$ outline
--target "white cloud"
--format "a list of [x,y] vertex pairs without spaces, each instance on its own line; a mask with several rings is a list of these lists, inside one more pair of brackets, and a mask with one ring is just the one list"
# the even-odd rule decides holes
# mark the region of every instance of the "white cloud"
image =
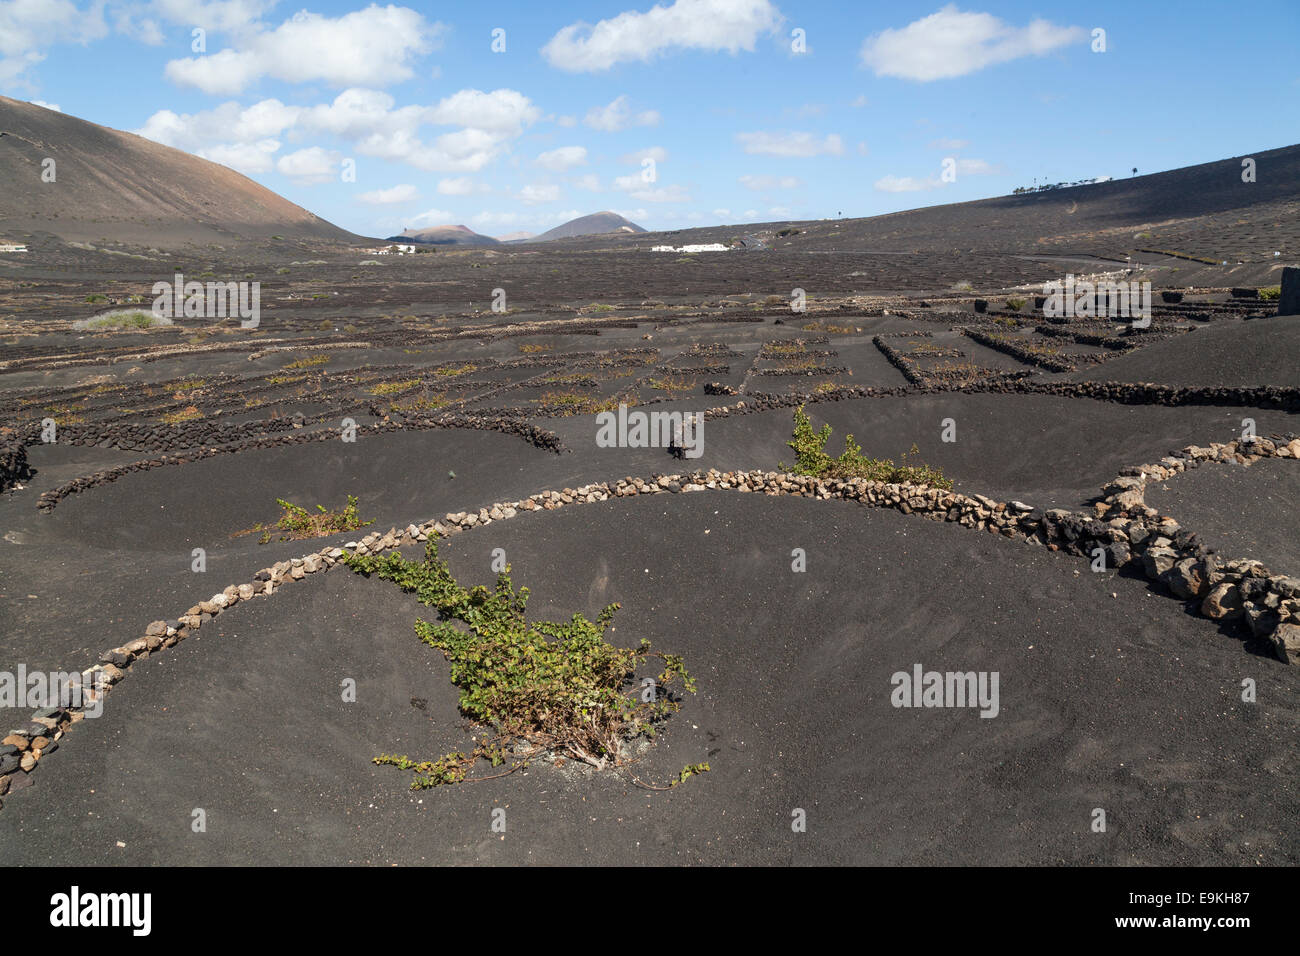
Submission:
[[504,135],[517,135],[524,127],[540,118],[541,113],[523,93],[508,89],[499,89],[489,93],[474,89],[465,89],[445,98],[429,109],[427,122],[443,125],[461,125],[485,130]]
[[850,105],[853,108],[864,108],[869,105],[869,101],[865,94],[861,94],[853,100]]
[[630,165],[639,165],[647,158],[652,159],[657,163],[664,162],[669,158],[666,150],[659,146],[653,146],[628,153],[620,157],[619,162]]
[[188,26],[200,26],[210,31],[227,32],[243,32],[258,26],[260,18],[275,6],[275,0],[153,0],[149,9],[171,22]]
[[598,176],[594,174],[587,174],[571,182],[577,188],[588,191],[597,192],[601,190],[600,182]]
[[[926,191],[945,187],[952,183],[944,181],[941,176],[930,176],[923,179],[912,177],[900,177],[888,175],[874,182],[874,188],[879,191],[894,192]],[[981,159],[955,159],[955,172],[958,178],[965,175],[993,175],[1002,171]]]
[[526,219],[533,219],[532,215],[525,217],[518,213],[512,212],[503,212],[481,211],[471,217],[469,221],[476,225],[489,226],[505,226],[519,224]]
[[4,0],[0,5],[0,85],[27,83],[25,73],[45,59],[44,50],[53,45],[68,43],[84,44],[107,35],[108,28],[103,19],[103,3],[92,2],[83,10],[70,0]]
[[579,217],[585,213],[578,210],[552,211],[541,211],[524,213],[513,211],[497,211],[483,210],[473,215],[469,221],[478,227],[499,229],[500,227],[519,226],[548,229],[558,224]]
[[396,204],[411,201],[419,197],[418,189],[412,184],[400,184],[389,188],[367,192],[357,196],[358,201],[374,205],[381,205]]
[[1065,45],[1085,40],[1089,35],[1082,27],[1062,27],[1037,18],[1025,27],[1015,27],[988,13],[962,12],[950,3],[937,12],[899,29],[887,29],[865,40],[861,52],[862,62],[877,74],[924,82],[967,75],[992,65],[1027,56],[1042,56]]
[[667,187],[634,189],[628,192],[630,197],[639,201],[659,203],[664,202],[688,202],[692,200],[683,186],[677,185],[665,186]]
[[653,126],[658,124],[661,118],[659,113],[653,110],[645,111],[633,115],[629,105],[629,97],[625,94],[617,97],[604,107],[594,107],[588,111],[584,121],[589,127],[608,132],[616,132],[634,126]]
[[436,186],[438,194],[459,196],[468,195],[476,191],[483,191],[484,187],[477,185],[469,177],[455,177],[441,179]]
[[843,152],[843,145],[840,137],[835,134],[830,134],[820,141],[814,134],[806,132],[775,132],[758,131],[737,134],[737,139],[743,146],[746,153],[790,157],[810,157],[823,154],[840,156]]
[[435,208],[426,211],[417,215],[408,222],[408,227],[415,228],[452,224],[453,213]]
[[155,112],[136,133],[144,137],[169,146],[194,152],[221,142],[246,142],[280,135],[294,126],[301,113],[300,108],[286,106],[278,100],[269,99],[245,108],[234,102],[227,102],[213,109],[193,114],[178,114],[166,109]]
[[276,164],[277,171],[293,180],[297,185],[308,185],[325,183],[333,180],[340,157],[339,153],[316,146],[303,149],[280,157]]
[[[426,172],[477,172],[503,154],[509,142],[542,114],[523,94],[505,88],[492,91],[462,90],[430,106],[397,106],[389,93],[356,87],[342,92],[332,102],[309,107],[288,106],[272,98],[245,108],[234,102],[194,114],[177,114],[165,109],[152,115],[137,133],[153,140],[201,154],[217,145],[238,146],[274,136],[332,134],[351,143],[359,154],[402,162]],[[463,128],[423,140],[421,134],[423,126],[453,126],[461,124]]]
[[742,175],[739,179],[740,184],[752,190],[793,189],[803,184],[798,178],[790,176],[783,177],[759,175]]
[[36,105],[55,112],[63,112],[58,104],[50,103],[37,99],[29,101],[31,104]]
[[874,188],[879,191],[890,192],[906,192],[928,190],[941,187],[942,183],[936,176],[922,180],[912,177],[899,177],[888,175],[874,182]]
[[427,21],[416,11],[391,5],[384,7],[373,5],[333,18],[302,10],[274,29],[249,28],[238,39],[239,47],[168,62],[164,72],[171,81],[217,95],[238,93],[264,76],[292,83],[321,82],[340,87],[359,85],[384,86],[412,78],[411,60],[430,50],[445,27]]
[[552,184],[530,184],[525,186],[519,191],[518,198],[524,202],[530,204],[541,202],[550,202],[557,201],[560,197],[560,190],[558,185]]
[[719,218],[729,218],[732,214],[730,210],[725,208],[719,208],[712,211],[713,216]]
[[581,21],[562,28],[542,49],[542,54],[553,67],[573,72],[605,70],[620,62],[648,62],[672,49],[686,49],[737,54],[741,49],[751,53],[760,34],[774,32],[782,21],[779,11],[769,0],[677,0],[669,6],[655,6],[647,12],[627,11],[593,25]]
[[944,150],[960,150],[969,145],[969,141],[959,139],[942,138],[931,141],[928,145],[928,148]]
[[792,213],[792,208],[785,206],[775,206],[768,209],[768,214],[780,218],[788,218]]
[[558,172],[577,166],[587,164],[587,151],[585,147],[577,146],[565,146],[539,154],[536,159],[537,164],[549,170]]
[[273,155],[280,147],[279,141],[271,139],[250,143],[220,144],[195,152],[198,156],[229,167],[246,175],[251,175],[270,172],[273,167]]

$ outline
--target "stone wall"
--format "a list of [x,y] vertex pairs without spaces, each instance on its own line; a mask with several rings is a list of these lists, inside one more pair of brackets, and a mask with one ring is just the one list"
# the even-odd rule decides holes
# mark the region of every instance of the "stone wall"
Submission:
[[[374,554],[427,541],[431,535],[450,536],[531,512],[637,496],[727,491],[844,500],[956,524],[1103,562],[1107,568],[1134,566],[1201,615],[1217,621],[1239,620],[1283,662],[1300,665],[1300,579],[1274,574],[1256,560],[1229,560],[1208,551],[1190,531],[1146,505],[1143,491],[1150,480],[1162,481],[1200,462],[1236,462],[1245,466],[1264,458],[1300,458],[1300,438],[1260,439],[1248,445],[1238,442],[1189,447],[1154,464],[1130,467],[1106,486],[1091,515],[1058,509],[1043,512],[1021,501],[1001,502],[982,496],[905,483],[820,479],[775,472],[710,470],[645,478],[635,477],[537,493],[518,501],[495,503],[473,512],[448,513],[441,518],[386,531],[271,565],[193,605],[174,618],[153,620],[139,637],[107,651],[82,674],[83,683],[97,687],[86,702],[92,706],[128,674],[133,662],[168,649],[238,603],[274,594],[280,588],[334,568],[346,553]],[[0,741],[0,796],[30,784],[29,774],[54,750],[72,725],[84,718],[84,708],[51,707],[39,710]]]

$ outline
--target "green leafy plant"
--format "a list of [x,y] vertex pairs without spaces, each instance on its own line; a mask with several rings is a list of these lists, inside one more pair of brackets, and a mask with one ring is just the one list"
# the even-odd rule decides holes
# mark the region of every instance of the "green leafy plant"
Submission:
[[374,523],[374,519],[361,521],[358,510],[358,500],[356,496],[349,495],[347,505],[341,510],[333,512],[318,504],[315,512],[278,498],[277,502],[284,511],[276,523],[268,527],[261,523],[245,531],[237,532],[233,537],[253,533],[262,532],[261,544],[269,543],[278,531],[280,541],[295,540],[319,537],[341,532],[356,530]]
[[819,478],[842,479],[857,478],[890,483],[908,482],[946,489],[953,488],[953,482],[942,474],[942,470],[923,464],[910,464],[908,458],[920,453],[915,443],[897,465],[890,459],[873,459],[863,456],[852,434],[846,434],[843,453],[837,459],[824,452],[832,433],[831,425],[825,424],[820,431],[814,431],[810,420],[802,405],[795,410],[793,439],[787,443],[795,452],[796,458],[793,468],[780,463],[780,470]]
[[[508,568],[497,576],[495,588],[461,586],[439,555],[436,535],[428,540],[423,562],[412,561],[395,552],[385,555],[345,555],[342,561],[355,572],[390,581],[439,613],[437,622],[417,620],[414,628],[421,641],[441,651],[449,662],[451,681],[458,687],[460,712],[485,731],[470,749],[453,751],[433,760],[419,761],[387,753],[374,758],[374,762],[413,772],[412,790],[488,778],[468,776],[479,760],[495,767],[511,762],[510,773],[542,754],[578,760],[597,769],[625,766],[630,760],[628,744],[637,738],[654,738],[658,725],[681,708],[681,699],[672,691],[675,684],[694,694],[696,686],[678,655],[652,653],[646,639],[633,649],[618,648],[604,640],[619,605],[605,606],[594,622],[577,613],[567,623],[527,620],[528,588],[515,589]],[[653,686],[638,677],[653,657],[663,662]],[[708,766],[690,765],[680,773],[678,782]]]
[[1263,300],[1275,300],[1280,299],[1281,293],[1281,288],[1279,284],[1278,286],[1263,287],[1258,289],[1258,297]]

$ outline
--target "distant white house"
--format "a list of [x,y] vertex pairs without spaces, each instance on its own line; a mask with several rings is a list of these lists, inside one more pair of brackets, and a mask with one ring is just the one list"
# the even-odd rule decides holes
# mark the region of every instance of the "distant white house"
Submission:
[[365,254],[382,255],[395,254],[400,255],[413,254],[417,251],[415,245],[399,244],[392,244],[386,246],[373,249],[362,250]]
[[651,251],[658,252],[680,252],[687,253],[710,252],[716,252],[727,251],[730,247],[721,243],[716,243],[712,244],[700,244],[686,245],[679,247],[674,247],[669,245],[653,246]]
[[13,252],[24,253],[28,251],[25,244],[7,243],[0,243],[0,253],[9,252]]

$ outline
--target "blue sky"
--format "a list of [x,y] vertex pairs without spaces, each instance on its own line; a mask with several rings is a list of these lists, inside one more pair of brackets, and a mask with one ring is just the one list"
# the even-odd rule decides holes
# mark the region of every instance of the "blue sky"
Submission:
[[[731,0],[376,4],[302,0],[0,0],[0,92],[143,135],[231,166],[315,213],[361,234],[388,235],[404,227],[460,223],[490,235],[539,232],[580,214],[611,208],[653,230],[725,223],[867,215],[1004,194],[1018,185],[1157,171],[1300,142],[1300,4],[1289,0],[1242,5],[1175,2],[1022,3],[850,3]],[[942,177],[944,159],[954,159],[955,182]],[[1105,52],[1094,52],[1096,28],[1104,30]],[[202,52],[195,52],[194,27],[204,28]]]

